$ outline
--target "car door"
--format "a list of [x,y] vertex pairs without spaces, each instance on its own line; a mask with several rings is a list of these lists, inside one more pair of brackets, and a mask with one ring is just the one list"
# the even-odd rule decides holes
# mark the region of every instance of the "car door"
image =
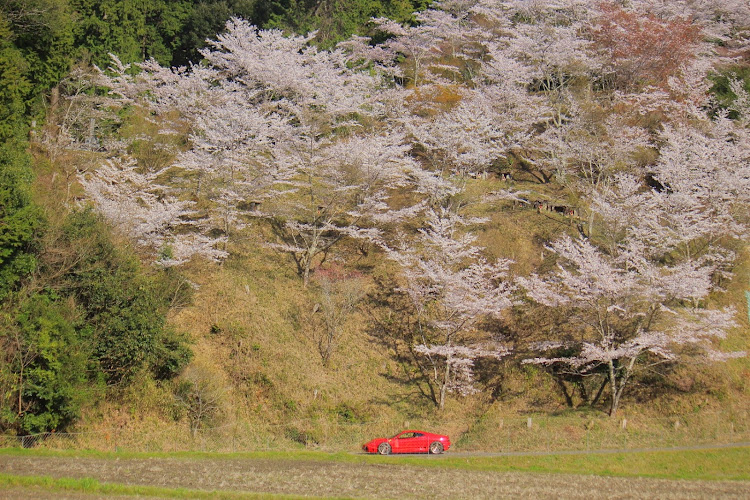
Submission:
[[428,441],[428,436],[422,433],[414,433],[414,437],[413,437],[415,452],[427,452],[429,444]]
[[402,453],[414,453],[416,450],[416,440],[413,432],[403,432],[397,436],[393,443],[392,447],[395,452]]

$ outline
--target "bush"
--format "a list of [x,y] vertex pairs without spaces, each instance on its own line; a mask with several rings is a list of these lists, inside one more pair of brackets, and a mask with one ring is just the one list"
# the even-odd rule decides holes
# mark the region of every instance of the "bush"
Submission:
[[190,428],[193,435],[201,428],[216,423],[222,415],[226,390],[217,376],[204,367],[196,365],[192,365],[187,368],[178,381],[175,392],[175,399],[178,409],[184,411],[190,422]]
[[46,293],[32,296],[21,303],[13,323],[5,333],[6,346],[12,350],[11,365],[17,378],[19,393],[14,415],[4,415],[6,423],[15,423],[16,430],[30,433],[63,429],[77,418],[82,404],[92,393],[91,379],[89,375],[90,359],[87,341],[78,334],[76,314],[68,302],[61,300],[55,293]]
[[63,227],[59,243],[74,257],[75,265],[62,277],[60,287],[75,298],[80,307],[92,340],[94,357],[105,374],[108,383],[113,384],[127,379],[138,370],[145,367],[157,378],[170,378],[186,365],[191,356],[185,337],[170,330],[166,325],[166,316],[173,299],[167,292],[170,288],[164,284],[166,275],[162,272],[145,273],[136,256],[124,248],[115,245],[107,228],[93,212],[87,210],[71,214]]

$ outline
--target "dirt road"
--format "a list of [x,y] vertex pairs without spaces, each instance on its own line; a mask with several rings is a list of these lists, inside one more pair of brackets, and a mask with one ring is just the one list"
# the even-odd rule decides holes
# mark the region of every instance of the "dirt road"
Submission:
[[[668,499],[713,498],[750,498],[750,482],[732,481],[692,481],[551,474],[505,473],[462,470],[452,468],[408,466],[397,464],[362,464],[300,460],[215,458],[199,459],[166,458],[128,459],[113,458],[0,456],[0,472],[15,475],[50,476],[54,478],[93,478],[102,482],[197,490],[362,498],[454,498],[458,499],[503,498],[550,498],[591,499],[605,494],[609,499],[654,498]],[[0,493],[0,498],[41,498],[42,491],[17,489]],[[91,499],[98,497],[72,493],[69,498]]]

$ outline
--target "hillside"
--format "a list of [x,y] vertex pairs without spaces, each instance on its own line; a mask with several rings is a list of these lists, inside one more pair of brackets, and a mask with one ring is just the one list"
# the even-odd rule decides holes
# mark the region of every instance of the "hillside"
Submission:
[[[557,7],[480,1],[437,4],[406,26],[381,18],[361,28],[368,38],[309,37],[262,30],[236,18],[203,55],[202,65],[178,70],[126,56],[101,73],[82,62],[53,88],[43,120],[28,136],[28,159],[35,173],[5,216],[21,236],[3,237],[15,260],[0,261],[13,276],[3,289],[2,429],[8,434],[77,430],[109,435],[116,428],[121,446],[169,449],[217,436],[208,447],[253,447],[318,446],[335,449],[406,427],[442,429],[463,449],[616,446],[724,441],[746,436],[749,406],[750,278],[750,96],[748,35],[750,12],[725,3],[691,4],[689,16],[667,1],[658,10],[646,2],[588,8],[572,0]],[[298,28],[322,22],[321,11],[287,23]],[[284,25],[280,11],[267,18],[269,26]]]

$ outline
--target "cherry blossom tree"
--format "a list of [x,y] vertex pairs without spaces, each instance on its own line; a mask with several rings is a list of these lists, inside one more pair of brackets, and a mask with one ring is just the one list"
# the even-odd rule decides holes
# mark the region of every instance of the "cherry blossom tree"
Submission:
[[[680,259],[709,259],[717,266],[729,264],[734,260],[733,254],[719,245],[723,238],[745,238],[748,230],[747,208],[750,203],[750,170],[748,164],[750,141],[747,129],[724,117],[720,116],[713,120],[706,120],[694,126],[665,126],[660,138],[662,142],[659,159],[650,169],[649,174],[657,186],[644,192],[634,179],[621,179],[617,191],[605,191],[594,197],[592,209],[603,218],[602,228],[612,228],[612,235],[627,233],[631,240],[641,242],[648,250],[650,259],[676,253]],[[627,215],[623,214],[625,206]]]
[[474,361],[481,357],[501,358],[511,352],[496,339],[481,337],[479,324],[483,319],[500,317],[503,311],[512,304],[510,297],[513,288],[507,279],[508,260],[500,259],[495,262],[488,262],[480,254],[481,248],[474,245],[475,236],[464,231],[467,226],[483,222],[479,219],[465,218],[449,208],[427,210],[426,227],[420,229],[415,242],[403,239],[399,248],[387,248],[388,256],[400,264],[406,283],[403,289],[410,299],[417,321],[421,342],[414,350],[427,358],[432,369],[432,381],[438,388],[436,402],[439,409],[443,409],[448,391],[466,394],[474,392],[473,369]]
[[547,181],[554,175],[557,181],[579,192],[589,194],[599,186],[608,184],[618,172],[627,171],[637,154],[654,146],[650,134],[644,128],[629,126],[626,118],[614,113],[603,119],[601,108],[594,103],[582,103],[569,109],[569,117],[562,125],[549,127],[535,138],[533,145],[535,158],[531,159]]
[[545,277],[534,275],[519,280],[531,299],[544,306],[565,309],[571,321],[580,326],[579,335],[553,339],[533,345],[534,349],[553,354],[529,359],[524,362],[550,366],[561,366],[580,374],[590,374],[602,368],[606,370],[610,389],[610,415],[616,414],[623,393],[637,368],[664,362],[686,362],[692,350],[702,352],[705,360],[719,361],[745,355],[741,352],[723,353],[715,348],[714,340],[724,338],[734,325],[734,310],[711,310],[706,307],[705,300],[717,287],[717,276],[725,275],[734,256],[718,244],[722,238],[743,238],[747,230],[746,215],[750,192],[748,184],[747,145],[743,131],[722,117],[705,123],[713,135],[691,128],[666,128],[660,158],[653,170],[661,188],[645,189],[636,177],[620,175],[614,185],[593,197],[591,210],[599,217],[599,232],[590,239],[573,240],[566,236],[546,247],[558,260],[558,269]]
[[616,86],[624,89],[635,88],[645,85],[660,85],[666,83],[669,76],[676,74],[687,61],[696,56],[699,45],[700,27],[688,17],[673,17],[669,19],[660,18],[652,14],[635,10],[628,10],[611,3],[600,3],[599,8],[599,17],[595,20],[591,33],[594,41],[608,55]]
[[740,0],[693,0],[653,2],[646,0],[636,0],[628,3],[640,12],[644,12],[661,19],[693,19],[704,25],[713,25],[711,31],[717,34],[717,29],[721,29],[725,37],[732,30],[750,25],[750,5]]
[[[582,0],[441,0],[416,16],[412,27],[377,18],[371,24],[378,38],[355,37],[330,50],[317,49],[311,36],[287,35],[233,19],[203,53],[204,63],[186,68],[165,68],[150,60],[133,68],[116,61],[99,83],[113,90],[105,104],[126,107],[155,124],[183,149],[171,152],[167,169],[136,162],[124,141],[105,143],[110,160],[79,175],[88,196],[117,227],[160,256],[161,265],[179,264],[194,255],[223,259],[246,236],[289,256],[306,286],[310,281],[319,293],[321,326],[313,338],[325,365],[335,350],[343,322],[361,296],[360,279],[327,279],[328,255],[346,237],[373,244],[401,266],[399,298],[409,298],[401,339],[429,381],[435,405],[442,410],[449,394],[474,392],[474,364],[481,358],[503,358],[510,350],[484,328],[504,315],[518,284],[551,322],[551,331],[537,332],[528,363],[581,377],[604,376],[609,388],[609,412],[614,416],[638,371],[660,364],[725,360],[743,353],[723,353],[717,345],[734,327],[735,311],[712,309],[713,299],[731,274],[735,251],[748,236],[750,193],[750,97],[737,81],[729,84],[736,97],[728,114],[714,113],[707,74],[748,48],[739,33],[748,18],[748,7],[738,0],[595,3]],[[449,172],[474,175],[503,164],[523,168],[542,185],[544,195],[559,187],[562,196],[578,199],[590,217],[581,238],[554,237],[544,251],[546,265],[554,261],[558,267],[509,282],[507,259],[488,263],[471,230],[483,220],[464,217],[456,199],[473,201]],[[527,203],[532,195],[519,179],[518,188],[499,189],[486,198]]]
[[403,142],[403,135],[394,134],[389,136],[362,136],[331,142],[326,138],[310,139],[308,147],[300,140],[297,148],[289,148],[291,141],[284,144],[285,149],[276,156],[295,173],[284,182],[287,188],[256,216],[265,218],[271,222],[278,240],[268,245],[292,256],[306,285],[317,258],[324,258],[329,249],[344,237],[352,237],[374,242],[379,242],[380,227],[412,213],[409,207],[404,210],[391,210],[387,202],[393,190],[410,182],[409,173],[418,169],[407,153],[408,146]]
[[559,126],[566,120],[569,108],[573,99],[571,92],[571,83],[586,77],[593,69],[601,66],[599,59],[592,54],[590,41],[580,35],[586,26],[585,19],[578,9],[573,10],[570,15],[560,19],[553,8],[541,11],[528,22],[519,22],[514,26],[509,39],[509,51],[512,57],[529,68],[533,79],[529,88],[545,96],[552,111],[549,119],[552,124]]
[[158,264],[165,266],[179,265],[197,254],[213,260],[221,260],[227,256],[226,252],[218,248],[224,239],[209,236],[203,221],[196,216],[194,202],[179,199],[172,194],[170,189],[158,183],[159,172],[141,173],[133,158],[110,159],[95,171],[78,175],[89,198],[112,224],[144,246],[152,249],[158,256]]
[[[452,80],[461,77],[462,72],[471,70],[477,47],[473,43],[475,28],[468,18],[468,10],[461,5],[464,2],[436,2],[435,8],[414,14],[418,23],[414,26],[405,26],[385,18],[372,19],[376,30],[391,36],[382,46],[391,56],[382,61],[387,63],[388,72],[416,88],[427,82],[445,79]],[[398,59],[404,59],[399,64]]]
[[462,175],[486,173],[497,162],[506,162],[510,151],[524,146],[528,139],[532,122],[540,115],[530,112],[536,108],[525,108],[513,99],[518,92],[507,92],[501,87],[488,84],[472,91],[463,91],[461,101],[449,110],[422,118],[417,116],[404,121],[429,168]]
[[532,345],[532,349],[553,354],[527,359],[525,363],[564,366],[573,373],[590,374],[601,368],[605,368],[610,388],[610,415],[616,415],[624,391],[637,368],[668,362],[684,361],[683,355],[689,355],[688,345],[703,352],[706,360],[715,361],[744,356],[743,352],[723,353],[716,349],[712,340],[724,338],[734,325],[735,310],[729,309],[718,311],[683,305],[706,297],[710,289],[710,270],[695,263],[688,263],[657,269],[652,265],[634,266],[633,262],[637,256],[632,249],[615,258],[606,254],[585,240],[575,240],[565,237],[547,247],[559,258],[559,267],[551,276],[520,278],[519,282],[533,300],[545,306],[566,309],[580,329],[579,336],[561,339],[552,339]]
[[[668,36],[682,40],[680,49],[672,53],[660,45],[642,48],[676,60],[674,66],[656,68],[672,73],[658,76],[637,60],[620,61],[639,75],[633,82],[663,81],[663,89],[631,87],[631,94],[615,94],[637,114],[661,113],[666,122],[652,141],[636,129],[638,142],[620,141],[608,146],[607,138],[618,136],[609,131],[595,145],[576,131],[576,120],[567,121],[557,128],[553,160],[568,166],[584,161],[592,165],[621,165],[625,168],[610,169],[610,183],[594,183],[589,191],[591,216],[597,220],[597,230],[589,229],[589,239],[573,240],[566,236],[546,247],[558,261],[558,269],[543,277],[535,275],[518,280],[536,303],[562,311],[577,329],[574,334],[560,326],[558,334],[531,346],[544,355],[524,361],[585,376],[604,370],[610,386],[610,415],[616,415],[622,395],[636,370],[655,364],[685,362],[695,358],[719,362],[745,353],[723,353],[716,348],[716,340],[724,338],[735,325],[733,310],[711,310],[705,303],[728,273],[735,256],[721,242],[746,237],[749,185],[747,129],[721,114],[713,119],[704,114],[709,102],[706,76],[714,61],[697,53],[696,26],[677,17],[667,20],[636,13],[608,12],[604,14],[661,25],[661,29],[676,29]],[[627,157],[635,147],[657,146],[659,156],[652,166],[634,168]],[[618,29],[612,36],[639,36],[640,24]],[[594,149],[580,149],[581,137]]]
[[736,113],[740,122],[746,126],[750,125],[750,93],[745,88],[742,81],[735,78],[730,79],[730,88],[735,97],[734,101],[730,104],[730,109]]

